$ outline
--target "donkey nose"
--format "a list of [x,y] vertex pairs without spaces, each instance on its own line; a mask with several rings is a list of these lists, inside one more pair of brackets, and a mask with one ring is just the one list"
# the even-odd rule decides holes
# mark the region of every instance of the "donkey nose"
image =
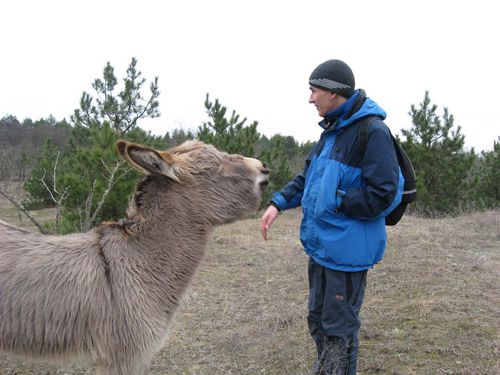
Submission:
[[262,162],[262,168],[261,170],[263,174],[269,174],[269,170],[267,164],[264,162]]

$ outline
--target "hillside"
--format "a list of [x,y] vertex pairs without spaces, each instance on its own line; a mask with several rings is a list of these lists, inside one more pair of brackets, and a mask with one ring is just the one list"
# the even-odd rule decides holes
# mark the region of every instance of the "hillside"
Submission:
[[[397,227],[388,229],[389,243],[385,259],[369,273],[365,303],[362,310],[363,326],[361,335],[359,374],[500,374],[500,210],[443,219],[423,219],[406,216]],[[306,319],[307,287],[307,259],[298,240],[299,210],[283,213],[272,229],[268,243],[261,240],[258,219],[245,220],[217,229],[205,260],[178,313],[164,349],[155,357],[150,374],[308,374],[315,350],[307,331]],[[92,368],[78,367],[62,369],[45,365],[24,363],[0,355],[0,375],[38,374],[92,374]]]

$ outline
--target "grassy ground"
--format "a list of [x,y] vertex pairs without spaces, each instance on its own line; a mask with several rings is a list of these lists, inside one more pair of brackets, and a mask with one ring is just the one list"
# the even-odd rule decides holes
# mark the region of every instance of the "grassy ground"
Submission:
[[[406,216],[397,227],[388,228],[389,242],[385,259],[369,273],[365,302],[362,311],[363,322],[358,372],[364,374],[500,374],[500,368],[500,211],[443,219],[422,219]],[[150,374],[308,374],[315,351],[306,327],[307,281],[307,259],[298,240],[299,210],[283,213],[272,229],[269,242],[264,242],[260,236],[258,219],[245,220],[217,229],[204,261],[178,312],[165,347],[155,356]],[[0,375],[43,374],[92,374],[92,367],[69,367],[64,369],[43,364],[32,364],[0,356]],[[4,217],[0,205],[0,217]]]

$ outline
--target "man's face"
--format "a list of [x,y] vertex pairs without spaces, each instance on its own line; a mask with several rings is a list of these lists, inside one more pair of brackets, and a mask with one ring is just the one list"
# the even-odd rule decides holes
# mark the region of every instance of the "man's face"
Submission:
[[310,93],[309,103],[314,104],[318,112],[319,116],[324,117],[326,113],[338,107],[338,104],[336,99],[338,95],[329,91],[321,89],[316,87],[310,86],[311,94]]

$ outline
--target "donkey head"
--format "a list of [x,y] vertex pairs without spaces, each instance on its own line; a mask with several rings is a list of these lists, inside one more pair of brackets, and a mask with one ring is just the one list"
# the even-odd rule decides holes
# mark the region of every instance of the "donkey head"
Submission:
[[264,191],[268,183],[269,172],[266,166],[259,160],[219,151],[213,146],[195,141],[188,141],[181,145],[165,151],[161,151],[120,140],[117,144],[117,148],[122,157],[146,176],[137,187],[135,204],[142,216],[148,215],[140,208],[152,204],[157,206],[162,205],[162,201],[169,202],[169,206],[175,205],[180,206],[195,219],[217,225],[228,223],[241,218],[247,213],[257,209]]

